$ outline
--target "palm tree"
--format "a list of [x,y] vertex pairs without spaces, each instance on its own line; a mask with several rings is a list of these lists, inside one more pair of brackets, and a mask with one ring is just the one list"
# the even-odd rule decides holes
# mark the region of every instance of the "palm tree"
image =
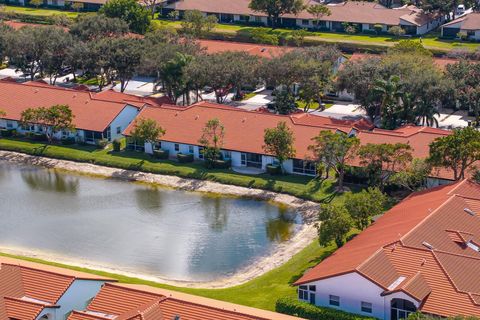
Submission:
[[377,98],[380,102],[378,113],[382,121],[384,127],[392,129],[397,126],[397,116],[400,109],[401,99],[403,95],[402,86],[399,76],[391,76],[387,81],[382,79],[375,81],[375,85],[373,91]]
[[431,101],[425,100],[427,99],[423,99],[418,102],[415,108],[414,112],[416,119],[416,124],[418,125],[434,127],[438,127],[439,125],[438,119],[434,116],[440,116],[440,114]]

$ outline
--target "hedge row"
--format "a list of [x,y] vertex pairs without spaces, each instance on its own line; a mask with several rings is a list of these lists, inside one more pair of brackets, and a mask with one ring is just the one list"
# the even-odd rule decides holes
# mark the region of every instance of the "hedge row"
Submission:
[[290,297],[282,298],[277,300],[275,310],[280,313],[286,314],[303,318],[313,320],[373,320],[377,318],[363,316],[345,312],[330,308],[324,307],[320,307],[304,302],[302,302]]

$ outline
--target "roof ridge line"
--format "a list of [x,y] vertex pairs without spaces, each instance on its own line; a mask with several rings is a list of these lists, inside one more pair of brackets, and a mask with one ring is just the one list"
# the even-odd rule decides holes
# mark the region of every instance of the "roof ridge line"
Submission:
[[52,307],[56,305],[54,304],[37,302],[28,300],[22,300],[24,299],[9,296],[5,296],[2,298],[9,300],[17,301],[19,302],[31,304],[44,307]]
[[[443,271],[446,276],[448,280],[456,291],[460,293],[467,293],[468,295],[468,292],[466,292],[459,290],[449,273],[447,271],[442,264],[434,251],[432,249],[432,255],[442,271]],[[436,252],[442,253],[444,253],[440,251],[438,251]]]
[[67,278],[71,278],[76,279],[76,277],[74,276],[63,274],[59,272],[53,271],[37,268],[26,266],[25,265],[9,263],[4,262],[0,264],[0,266],[3,265],[21,268],[24,269],[26,269],[34,271],[43,272],[60,276]]
[[453,193],[456,189],[457,189],[467,181],[468,181],[468,179],[464,179],[458,183],[457,184],[453,189],[448,192],[448,194],[457,195]]
[[167,298],[167,297],[161,294],[151,292],[144,290],[133,288],[132,288],[128,286],[123,286],[119,283],[112,283],[106,282],[104,285],[104,287],[108,286],[109,287],[113,287],[122,289],[126,289],[130,291],[133,291],[138,293],[142,293],[155,296],[159,298]]

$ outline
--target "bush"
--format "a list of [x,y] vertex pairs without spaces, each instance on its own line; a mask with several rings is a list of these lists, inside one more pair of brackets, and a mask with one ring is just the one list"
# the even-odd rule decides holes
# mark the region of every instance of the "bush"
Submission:
[[106,147],[108,144],[108,140],[106,139],[99,139],[95,140],[95,145],[102,149]]
[[187,154],[177,153],[177,158],[180,164],[181,163],[186,163],[193,162],[194,159],[193,154]]
[[402,27],[398,26],[392,26],[392,27],[388,29],[388,33],[397,37],[399,37],[405,35],[406,32],[405,31]]
[[153,150],[153,154],[154,158],[159,159],[168,159],[169,157],[169,150],[164,150],[160,149],[158,150]]
[[118,152],[121,150],[121,141],[117,139],[116,139],[112,142],[113,150],[113,151]]
[[66,138],[62,138],[61,140],[61,144],[66,145],[70,145],[75,144],[76,141],[74,137],[68,137]]
[[218,159],[213,161],[213,166],[214,168],[223,169],[229,169],[231,166],[231,160],[220,160]]
[[374,319],[376,318],[362,316],[341,311],[330,308],[325,307],[321,307],[315,306],[305,302],[301,302],[293,298],[290,297],[286,298],[282,298],[276,301],[275,311],[281,313],[295,316],[307,319],[314,320],[357,320]]
[[16,130],[12,129],[0,129],[0,136],[3,137],[12,137],[14,135],[14,131]]
[[251,31],[251,38],[253,42],[258,43],[272,45],[278,45],[279,43],[279,36],[275,34],[269,33],[263,28],[256,28]]
[[373,28],[377,34],[380,34],[383,30],[383,26],[380,24],[375,24],[373,27]]
[[267,173],[268,173],[272,175],[276,175],[281,173],[281,169],[279,165],[269,164],[267,166],[266,164],[266,169]]

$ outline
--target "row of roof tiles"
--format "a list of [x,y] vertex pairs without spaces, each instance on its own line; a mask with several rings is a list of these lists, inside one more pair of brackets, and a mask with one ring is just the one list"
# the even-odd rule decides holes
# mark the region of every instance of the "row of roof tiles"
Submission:
[[426,191],[415,193],[391,209],[369,227],[299,279],[296,284],[301,284],[342,275],[347,273],[356,272],[375,283],[384,289],[384,296],[401,290],[419,302],[421,311],[442,316],[451,316],[463,314],[480,316],[480,282],[476,280],[480,271],[480,253],[478,249],[480,242],[480,185],[468,180],[453,184],[439,187]]

